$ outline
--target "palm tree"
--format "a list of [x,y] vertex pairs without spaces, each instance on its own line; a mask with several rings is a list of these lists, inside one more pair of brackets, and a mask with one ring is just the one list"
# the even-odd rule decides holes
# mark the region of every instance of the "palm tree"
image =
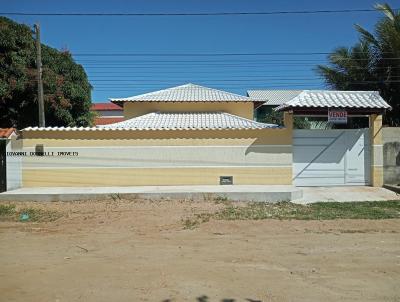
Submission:
[[340,47],[328,56],[329,66],[318,65],[316,70],[325,80],[328,86],[333,89],[344,90],[378,90],[386,101],[394,108],[386,114],[384,118],[386,124],[393,126],[400,126],[400,13],[392,10],[388,4],[379,4],[374,7],[383,13],[384,17],[378,21],[375,27],[374,34],[369,32],[359,25],[355,25],[356,30],[359,32],[360,36],[359,42],[351,48]]

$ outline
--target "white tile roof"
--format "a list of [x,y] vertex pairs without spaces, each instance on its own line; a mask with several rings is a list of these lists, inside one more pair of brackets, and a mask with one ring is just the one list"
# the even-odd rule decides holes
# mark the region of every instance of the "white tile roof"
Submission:
[[252,102],[253,100],[245,96],[210,88],[188,83],[190,84],[187,84],[162,90],[125,98],[111,98],[110,100],[117,103],[122,102]]
[[251,98],[255,100],[263,101],[266,103],[263,105],[280,105],[292,99],[300,94],[303,90],[248,90],[247,95]]
[[218,129],[252,129],[277,128],[279,125],[261,123],[224,112],[155,112],[117,123],[99,126],[99,128],[112,129],[122,129],[149,130],[180,130]]
[[387,109],[391,109],[390,105],[384,101],[377,91],[338,91],[316,90],[305,90],[297,96],[276,108],[278,110],[286,108],[300,107],[311,108],[331,107],[335,108],[356,108]]
[[122,130],[206,130],[247,129],[280,128],[275,124],[271,124],[261,123],[224,112],[153,112],[121,122],[93,127],[27,127],[21,131],[99,131]]

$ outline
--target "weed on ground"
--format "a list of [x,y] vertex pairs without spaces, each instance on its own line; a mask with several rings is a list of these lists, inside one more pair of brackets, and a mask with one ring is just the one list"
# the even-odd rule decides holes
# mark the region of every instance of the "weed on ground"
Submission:
[[34,207],[28,207],[18,208],[13,204],[0,204],[0,220],[13,221],[20,221],[43,222],[48,222],[55,221],[63,215],[61,213],[54,211],[32,208]]
[[192,229],[211,219],[222,220],[260,220],[264,219],[297,220],[322,220],[345,219],[387,219],[400,218],[400,200],[394,200],[392,201],[344,202],[321,202],[304,205],[296,204],[290,202],[268,203],[250,203],[243,205],[235,205],[235,203],[226,203],[224,208],[214,213],[201,214],[197,214],[182,221],[185,229]]
[[321,202],[304,205],[301,205],[288,202],[283,202],[274,204],[266,203],[253,203],[243,206],[239,206],[231,205],[226,207],[214,215],[216,219],[229,220],[248,220],[271,219],[286,219],[309,220],[351,219],[383,219],[400,218],[400,200],[394,201],[381,201],[359,202]]

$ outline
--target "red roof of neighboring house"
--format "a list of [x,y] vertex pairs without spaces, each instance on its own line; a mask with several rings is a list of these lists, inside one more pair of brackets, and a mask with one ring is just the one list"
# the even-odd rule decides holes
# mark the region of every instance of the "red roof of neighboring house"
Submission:
[[94,111],[110,111],[108,110],[117,111],[122,111],[123,109],[123,108],[113,103],[92,103],[91,110]]
[[100,118],[95,118],[94,123],[94,125],[105,125],[120,122],[124,121],[124,119],[123,117],[119,118],[105,117],[98,117]]
[[0,128],[0,138],[6,138],[11,137],[9,136],[17,130],[14,128]]

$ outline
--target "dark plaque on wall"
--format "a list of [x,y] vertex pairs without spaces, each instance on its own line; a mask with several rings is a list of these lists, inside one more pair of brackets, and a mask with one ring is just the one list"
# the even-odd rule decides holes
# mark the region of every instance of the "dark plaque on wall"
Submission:
[[233,176],[220,176],[220,185],[233,185]]

